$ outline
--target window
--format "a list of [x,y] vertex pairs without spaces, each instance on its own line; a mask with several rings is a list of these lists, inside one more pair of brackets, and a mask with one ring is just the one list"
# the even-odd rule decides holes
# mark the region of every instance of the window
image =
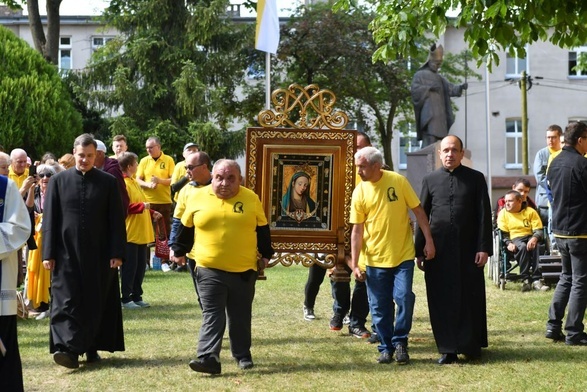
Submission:
[[[587,70],[581,70],[575,69],[581,59],[583,63],[587,63],[587,46],[582,46],[569,51],[568,68],[568,75],[572,77],[583,77],[583,78],[587,77]],[[587,66],[587,64],[583,64],[583,67]]]
[[115,38],[113,37],[99,36],[95,36],[93,37],[92,38],[92,51],[94,51],[105,45],[108,42]]
[[521,119],[506,119],[506,158],[505,169],[522,169],[522,123]]
[[509,53],[506,53],[506,77],[520,76],[524,70],[527,74],[529,73],[528,68],[528,48],[526,48],[526,53],[524,58],[516,57],[512,57]]
[[416,151],[420,149],[420,143],[417,139],[417,135],[415,131],[412,130],[415,129],[414,124],[409,123],[400,126],[399,155],[399,169],[407,170],[407,157],[406,153]]
[[60,37],[59,54],[59,61],[58,65],[60,70],[72,70],[72,50],[71,37]]

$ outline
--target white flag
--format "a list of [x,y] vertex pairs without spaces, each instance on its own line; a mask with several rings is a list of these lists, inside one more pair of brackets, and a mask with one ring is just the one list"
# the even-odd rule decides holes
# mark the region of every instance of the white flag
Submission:
[[274,54],[276,54],[280,36],[279,25],[279,20],[277,10],[276,0],[258,0],[257,7],[257,20],[256,31],[255,48],[259,50]]

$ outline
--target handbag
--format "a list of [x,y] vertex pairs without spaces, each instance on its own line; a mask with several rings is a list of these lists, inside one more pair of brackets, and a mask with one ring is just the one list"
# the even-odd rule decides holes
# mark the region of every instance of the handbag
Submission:
[[155,245],[155,256],[160,258],[164,260],[168,260],[170,255],[170,251],[168,243],[168,238],[165,226],[163,219],[159,219],[156,226]]

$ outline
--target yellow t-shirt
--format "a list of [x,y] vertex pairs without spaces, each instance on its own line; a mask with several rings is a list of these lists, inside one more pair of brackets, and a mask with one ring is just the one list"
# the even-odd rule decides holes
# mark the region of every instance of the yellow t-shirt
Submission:
[[504,208],[499,212],[497,221],[499,229],[505,232],[509,232],[510,239],[513,239],[532,235],[534,230],[538,230],[543,228],[542,222],[537,212],[532,207],[527,207],[516,213],[509,212]]
[[212,268],[230,272],[242,272],[252,269],[257,271],[257,238],[256,227],[267,225],[267,220],[258,196],[251,190],[241,186],[237,195],[232,198],[224,200],[218,198],[214,193],[210,184],[191,196],[181,220],[183,225],[187,227],[195,227],[194,257],[199,267]]
[[[173,173],[171,177],[171,184],[173,184],[177,182],[183,177],[186,175],[186,168],[185,166],[186,164],[185,160],[176,164]],[[180,192],[176,192],[174,196],[174,201],[177,202],[178,200],[178,196]]]
[[[202,186],[193,186],[187,183],[177,194],[177,201],[176,206],[174,210],[173,217],[177,219],[181,219],[186,209],[187,204],[194,194],[202,188]],[[195,243],[194,246],[186,255],[188,258],[195,259],[195,255],[194,251],[195,247]]]
[[[173,159],[162,152],[160,157],[156,160],[149,156],[142,158],[137,169],[136,177],[146,182],[150,182],[152,176],[164,179],[168,179],[172,176],[175,166]],[[155,189],[144,189],[144,193],[148,202],[156,204],[171,204],[171,194],[170,185],[166,185],[158,184]]]
[[29,175],[29,169],[25,167],[25,171],[20,175],[16,174],[13,170],[11,165],[10,165],[9,170],[8,178],[12,180],[16,183],[18,190],[22,187],[24,181]]
[[364,261],[366,265],[371,267],[390,268],[396,267],[406,260],[414,260],[415,253],[412,229],[410,225],[409,210],[418,206],[420,201],[406,178],[394,172],[383,170],[381,179],[375,183],[369,181],[365,182],[361,181],[355,188],[352,195],[350,220],[352,224],[364,223],[363,243],[358,262]]
[[[154,234],[149,209],[145,209],[139,214],[128,214],[125,222],[127,235],[127,242],[140,245],[150,243],[154,241]],[[130,204],[145,202],[146,200],[142,189],[136,180],[132,178],[126,177],[124,179],[129,197]]]

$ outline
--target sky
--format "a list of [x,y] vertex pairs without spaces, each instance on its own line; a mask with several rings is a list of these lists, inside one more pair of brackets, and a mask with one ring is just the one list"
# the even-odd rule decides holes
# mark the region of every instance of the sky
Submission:
[[[61,4],[60,11],[60,15],[99,15],[104,8],[108,6],[109,2],[108,0],[63,0]],[[292,10],[304,3],[304,0],[277,0],[279,16],[289,16]],[[241,16],[245,17],[257,15],[254,11],[248,11],[243,7],[241,10]],[[39,7],[41,15],[45,15],[45,0],[39,0]],[[232,0],[231,4],[241,4],[244,2],[240,0]],[[24,14],[27,15],[26,6],[24,6]]]

